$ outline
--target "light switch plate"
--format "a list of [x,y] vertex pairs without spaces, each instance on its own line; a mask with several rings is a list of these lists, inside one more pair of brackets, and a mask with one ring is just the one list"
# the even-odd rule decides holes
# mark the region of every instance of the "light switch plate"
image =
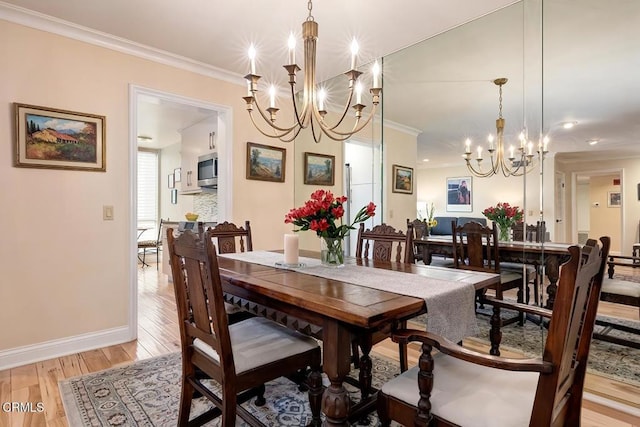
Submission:
[[103,208],[103,220],[113,220],[114,218],[114,210],[113,206],[109,205],[104,205]]

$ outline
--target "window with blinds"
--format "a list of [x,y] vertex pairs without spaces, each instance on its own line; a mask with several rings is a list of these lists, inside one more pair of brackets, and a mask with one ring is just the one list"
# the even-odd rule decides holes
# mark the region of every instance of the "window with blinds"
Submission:
[[143,151],[139,150],[137,157],[137,176],[138,180],[137,191],[137,222],[139,233],[138,240],[151,240],[156,239],[158,234],[157,225],[159,214],[159,156],[157,151]]

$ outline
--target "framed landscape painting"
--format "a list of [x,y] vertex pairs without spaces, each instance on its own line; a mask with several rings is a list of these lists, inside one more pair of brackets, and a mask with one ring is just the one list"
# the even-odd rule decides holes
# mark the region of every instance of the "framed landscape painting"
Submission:
[[458,177],[446,178],[447,194],[447,205],[446,210],[450,212],[472,212],[472,176],[464,176],[462,177]]
[[305,152],[304,161],[304,184],[311,185],[318,185],[333,186],[335,183],[335,156]]
[[246,179],[279,182],[285,182],[286,149],[249,142],[247,144],[247,152]]
[[392,191],[398,193],[413,194],[413,183],[414,179],[413,172],[413,168],[396,165],[392,165],[392,175],[393,179],[392,186]]
[[105,117],[97,115],[15,103],[16,131],[15,166],[22,167],[75,170],[98,171],[102,172],[106,171],[105,126]]

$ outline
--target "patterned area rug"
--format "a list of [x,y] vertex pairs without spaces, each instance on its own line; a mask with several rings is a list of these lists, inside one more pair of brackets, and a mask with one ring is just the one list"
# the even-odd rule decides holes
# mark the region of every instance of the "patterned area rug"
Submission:
[[[71,427],[84,426],[152,426],[173,427],[177,425],[181,370],[180,352],[139,361],[127,366],[115,368],[62,381],[59,385],[66,414]],[[279,379],[266,384],[266,406],[256,407],[253,399],[242,405],[268,426],[306,426],[311,419],[307,393],[299,391],[296,384],[286,379]],[[399,373],[398,363],[373,356],[373,386],[378,388],[385,382]],[[205,399],[197,399],[192,406],[192,417],[204,412],[208,407]],[[359,401],[359,391],[345,384],[354,402]],[[379,423],[375,413],[369,417],[368,424],[355,424],[375,426]],[[220,418],[209,422],[206,426],[220,426]],[[218,393],[219,387],[212,383],[211,389]],[[236,426],[248,426],[238,419]],[[350,374],[356,378],[358,374],[356,370]]]

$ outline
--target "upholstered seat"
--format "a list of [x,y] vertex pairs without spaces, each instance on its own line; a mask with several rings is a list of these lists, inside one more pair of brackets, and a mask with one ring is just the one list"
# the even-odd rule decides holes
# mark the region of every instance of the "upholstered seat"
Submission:
[[[516,372],[500,370],[470,363],[439,353],[434,356],[434,384],[430,399],[434,414],[460,426],[489,427],[520,427],[528,425],[539,376],[537,372]],[[416,366],[385,384],[381,389],[382,393],[389,395],[417,407],[419,399],[418,378],[419,368]]]
[[[229,326],[229,330],[234,361],[236,368],[236,373],[239,374],[279,360],[288,357],[311,350],[318,347],[318,343],[312,338],[303,335],[265,318],[259,317],[254,317]],[[220,360],[217,352],[209,345],[197,338],[193,341],[193,346],[217,362]]]

